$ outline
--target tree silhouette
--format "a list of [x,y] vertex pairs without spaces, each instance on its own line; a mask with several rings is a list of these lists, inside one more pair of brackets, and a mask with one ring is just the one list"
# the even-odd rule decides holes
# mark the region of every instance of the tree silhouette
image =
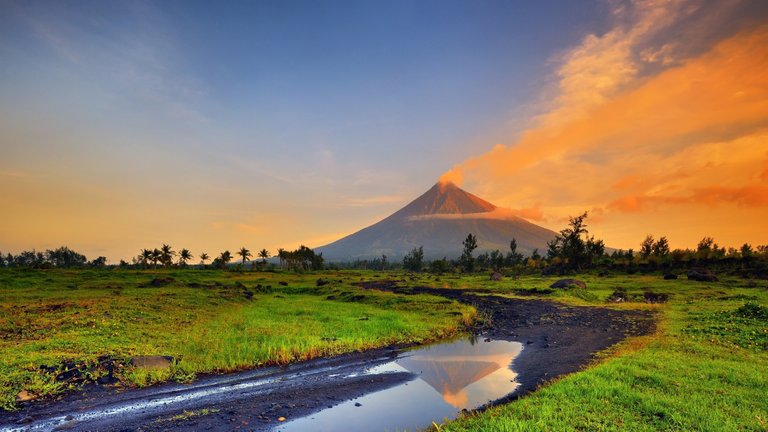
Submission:
[[218,258],[223,264],[224,265],[228,264],[232,260],[232,256],[230,252],[227,250],[223,252],[222,252]]
[[246,262],[248,258],[252,257],[252,253],[246,248],[242,247],[238,252],[237,254],[242,257],[242,264],[244,265]]
[[210,257],[207,253],[203,252],[200,256],[201,264],[204,265],[205,265],[206,261],[210,259]]
[[158,260],[159,262],[162,256],[162,252],[159,249],[155,248],[152,252],[152,257],[153,267],[157,269]]
[[424,264],[424,257],[423,246],[419,246],[418,248],[414,248],[412,251],[405,255],[403,259],[403,266],[406,270],[418,272],[421,271]]
[[477,247],[477,238],[471,232],[467,237],[462,243],[464,248],[461,256],[460,261],[466,272],[472,272],[474,269],[475,260],[472,254]]
[[258,257],[262,259],[262,263],[266,265],[266,261],[270,256],[269,250],[263,249],[262,250],[258,252]]
[[653,247],[655,243],[654,237],[651,235],[647,235],[645,239],[641,242],[640,253],[641,257],[647,258],[651,255],[653,251]]
[[183,267],[186,266],[188,260],[192,260],[193,256],[189,250],[185,248],[182,248],[179,252],[179,265]]
[[150,262],[153,258],[153,251],[149,249],[143,249],[141,252],[140,256],[143,267],[147,267],[149,260]]
[[167,244],[163,244],[160,250],[161,253],[160,260],[166,267],[170,267],[172,264],[172,259],[176,253],[172,250],[171,246]]

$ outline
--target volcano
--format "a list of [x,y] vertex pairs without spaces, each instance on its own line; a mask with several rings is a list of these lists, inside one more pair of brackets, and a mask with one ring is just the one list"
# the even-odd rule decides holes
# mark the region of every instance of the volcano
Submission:
[[470,193],[449,182],[439,182],[425,193],[398,211],[377,223],[327,245],[317,248],[328,262],[346,262],[362,259],[371,259],[386,255],[389,260],[399,260],[414,248],[423,246],[425,259],[456,258],[461,255],[463,241],[470,232],[477,237],[478,243],[477,253],[499,250],[506,253],[513,238],[517,241],[518,251],[530,255],[536,248],[541,254],[546,250],[548,242],[557,235],[552,231],[529,222]]

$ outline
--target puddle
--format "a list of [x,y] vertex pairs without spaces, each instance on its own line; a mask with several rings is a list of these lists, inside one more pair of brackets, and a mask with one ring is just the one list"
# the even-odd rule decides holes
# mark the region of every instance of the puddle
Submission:
[[514,392],[519,385],[516,381],[517,374],[509,367],[522,350],[521,343],[504,341],[458,340],[410,351],[393,361],[369,370],[367,374],[380,374],[396,372],[409,372],[417,375],[415,379],[388,389],[369,394],[282,425],[276,429],[283,432],[301,431],[336,431],[343,430],[366,431],[393,431],[416,430],[430,426],[434,422],[440,423],[447,419],[455,418],[462,409],[473,409]]

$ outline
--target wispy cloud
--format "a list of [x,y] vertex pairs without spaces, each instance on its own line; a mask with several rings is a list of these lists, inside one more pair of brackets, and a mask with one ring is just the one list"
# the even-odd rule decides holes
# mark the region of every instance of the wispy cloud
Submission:
[[[124,99],[139,98],[148,110],[160,108],[165,115],[192,123],[207,123],[207,118],[199,107],[207,92],[207,86],[194,76],[181,70],[179,66],[182,50],[175,43],[171,24],[151,2],[136,1],[132,2],[115,2],[100,5],[95,11],[78,8],[69,8],[62,4],[49,4],[45,8],[37,7],[32,3],[15,3],[9,10],[25,24],[30,35],[48,47],[78,75],[92,78],[91,82],[103,82],[102,90]],[[121,25],[112,25],[119,15]]]
[[[550,110],[512,146],[498,145],[488,152],[465,161],[444,175],[446,179],[463,180],[477,190],[484,190],[495,203],[527,206],[540,201],[543,214],[550,220],[561,220],[575,209],[600,211],[602,223],[620,223],[619,213],[657,212],[670,208],[695,210],[690,206],[741,208],[750,213],[748,224],[753,224],[768,211],[767,170],[765,144],[768,140],[768,46],[768,27],[747,28],[697,53],[678,48],[666,33],[683,23],[703,5],[672,1],[652,1],[623,4],[614,11],[615,27],[602,35],[587,35],[580,45],[563,55],[564,62],[557,72],[560,93]],[[627,226],[627,233],[637,228]]]

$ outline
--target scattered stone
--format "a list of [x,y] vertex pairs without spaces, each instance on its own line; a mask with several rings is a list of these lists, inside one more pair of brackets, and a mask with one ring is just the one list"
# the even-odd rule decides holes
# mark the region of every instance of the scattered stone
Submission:
[[503,275],[497,272],[494,272],[490,274],[490,280],[495,281],[499,281],[502,279]]
[[607,298],[607,302],[615,303],[619,303],[629,301],[629,297],[625,289],[617,289]]
[[568,278],[570,279],[562,279],[557,281],[550,286],[550,288],[562,289],[566,289],[575,287],[584,289],[588,288],[585,282],[578,280]]
[[651,291],[647,291],[642,295],[647,303],[666,303],[669,297],[668,294],[662,293],[655,293]]
[[361,407],[362,405],[361,403],[357,402],[355,403],[355,407]]
[[65,418],[66,421],[70,421],[74,419],[74,417],[70,414],[71,415],[67,415]]
[[277,421],[279,422],[283,422],[286,421],[286,418],[281,416],[282,417],[278,417]]
[[279,281],[278,284],[282,286],[288,286],[288,283],[284,281]]
[[719,280],[713,273],[708,270],[702,269],[693,269],[688,272],[687,276],[689,280],[693,280],[703,282],[715,282]]
[[130,364],[135,367],[145,368],[150,369],[161,369],[170,367],[174,360],[174,357],[170,356],[139,356],[130,358]]
[[150,281],[148,285],[155,287],[160,287],[165,286],[175,281],[175,279],[171,277],[163,277],[159,278],[155,278]]
[[367,316],[363,316],[365,317],[362,317],[358,320],[362,321],[366,321],[369,320],[369,317]]
[[316,286],[321,287],[319,286],[323,286],[329,284],[329,281],[321,278],[318,278],[316,282]]
[[16,396],[16,401],[19,402],[24,402],[29,401],[34,399],[35,397],[32,393],[27,391],[28,390],[21,390]]
[[671,273],[665,273],[663,277],[664,280],[674,280],[678,279],[678,275]]

